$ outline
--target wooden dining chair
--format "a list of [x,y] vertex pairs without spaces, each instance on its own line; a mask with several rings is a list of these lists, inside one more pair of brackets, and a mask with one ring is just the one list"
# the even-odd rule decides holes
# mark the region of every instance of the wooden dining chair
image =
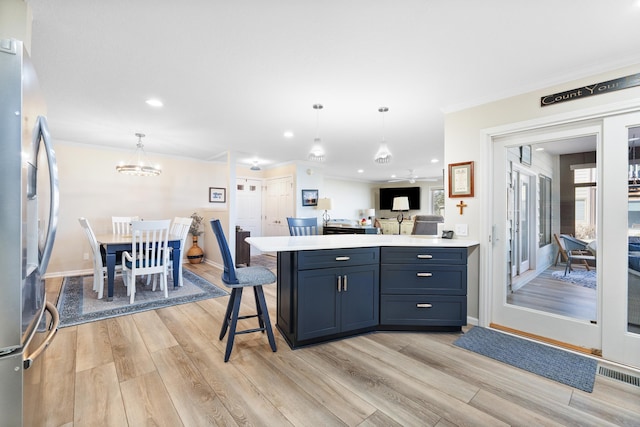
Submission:
[[[87,219],[83,217],[78,219],[88,239],[93,258],[93,291],[98,292],[97,299],[103,299],[104,281],[107,271],[106,262],[106,254],[102,251],[100,246],[97,241],[96,237]],[[121,264],[116,264],[116,272],[121,269]]]
[[317,218],[313,217],[309,218],[299,218],[287,217],[287,220],[290,233],[291,236],[313,235],[317,235],[318,231]]
[[113,234],[126,235],[131,233],[131,225],[132,221],[140,220],[138,216],[112,216],[112,224]]
[[[185,255],[185,246],[190,227],[193,221],[192,217],[175,217],[171,225],[170,231],[170,235],[175,236],[179,236],[181,241],[180,244],[180,251],[181,255]],[[181,259],[180,261],[178,274],[179,276],[179,281],[178,286],[183,286],[183,264]],[[173,271],[173,264],[174,263],[170,262],[168,267],[171,274]],[[170,252],[170,261],[172,261],[174,255],[172,249]]]
[[[170,225],[170,220],[157,220],[155,221],[133,221],[131,226],[132,244],[131,252],[126,251],[122,252],[122,262],[123,278],[127,289],[127,293],[130,297],[130,303],[134,302],[136,290],[136,276],[160,274],[160,287],[164,292],[164,296],[168,299],[168,291],[167,280],[169,259],[168,240]],[[156,281],[154,277],[153,292],[156,287]]]
[[[271,270],[262,266],[253,266],[236,269],[219,219],[212,219],[210,223],[217,240],[224,266],[221,278],[224,285],[231,289],[231,293],[219,337],[221,341],[229,330],[229,335],[223,361],[228,362],[233,346],[235,335],[257,332],[266,332],[270,346],[273,352],[277,351],[274,335],[272,329],[267,306],[262,286],[276,282],[276,276]],[[247,287],[253,288],[256,305],[256,314],[240,316],[239,314],[243,289]],[[254,318],[258,318],[259,328],[236,330],[238,320]]]

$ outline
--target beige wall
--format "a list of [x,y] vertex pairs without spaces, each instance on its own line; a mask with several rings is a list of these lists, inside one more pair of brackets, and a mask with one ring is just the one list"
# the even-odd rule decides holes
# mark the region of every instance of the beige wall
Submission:
[[[640,72],[640,64],[535,91],[445,115],[445,164],[471,161],[475,161],[475,194],[474,198],[460,199],[446,199],[446,226],[452,226],[457,223],[465,223],[469,225],[469,238],[481,241],[481,262],[484,258],[482,255],[487,248],[488,236],[481,236],[483,198],[487,198],[487,165],[482,161],[486,147],[482,133],[488,129],[513,124],[531,122],[535,120],[553,122],[556,118],[562,119],[578,112],[586,114],[592,109],[624,102],[634,103],[640,106],[640,87],[632,88],[544,107],[540,107],[540,97],[622,77]],[[469,288],[468,315],[472,317],[478,317],[478,288]],[[461,200],[468,205],[461,216],[455,206]],[[445,188],[449,185],[446,179]]]
[[84,260],[82,255],[91,253],[88,242],[78,222],[80,216],[88,218],[96,234],[111,231],[111,216],[122,216],[137,215],[144,219],[172,219],[176,216],[190,216],[195,210],[201,214],[212,207],[208,200],[208,187],[226,187],[226,164],[156,156],[149,154],[152,160],[161,164],[164,173],[157,177],[138,177],[119,174],[115,170],[115,166],[119,161],[128,159],[133,151],[109,150],[91,146],[65,143],[53,140],[59,171],[60,197],[60,212],[57,235],[51,260],[48,270],[48,276],[91,269],[91,260]]
[[[481,138],[481,131],[487,129],[504,125],[548,117],[559,116],[575,111],[623,101],[637,99],[640,104],[640,87],[632,88],[544,107],[540,107],[540,97],[633,74],[640,72],[640,64],[635,66],[608,72],[556,86],[505,99],[445,115],[445,156],[446,164],[470,161],[475,161],[475,198],[463,199],[468,206],[461,218],[455,206],[460,199],[446,199],[447,225],[464,221],[469,224],[469,238],[480,239],[480,201],[484,196],[487,183],[482,181],[487,167],[479,161],[483,157],[484,142]],[[445,181],[446,189],[449,181]]]

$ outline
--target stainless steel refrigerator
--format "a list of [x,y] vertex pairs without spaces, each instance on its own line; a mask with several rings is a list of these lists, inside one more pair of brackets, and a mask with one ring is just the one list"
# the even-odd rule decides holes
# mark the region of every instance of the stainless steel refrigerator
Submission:
[[37,76],[21,41],[1,39],[0,44],[0,426],[21,426],[29,423],[22,412],[36,409],[29,405],[29,400],[42,395],[37,388],[40,378],[29,378],[29,372],[33,372],[41,360],[35,360],[47,347],[57,332],[58,316],[56,308],[46,300],[44,276],[51,254],[56,233],[59,201],[57,167],[45,116],[45,107],[40,94]]

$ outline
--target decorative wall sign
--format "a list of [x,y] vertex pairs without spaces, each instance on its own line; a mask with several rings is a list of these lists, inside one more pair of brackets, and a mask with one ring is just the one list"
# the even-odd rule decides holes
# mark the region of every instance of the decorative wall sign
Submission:
[[638,86],[640,86],[640,73],[635,74],[603,82],[585,86],[567,91],[541,97],[540,103],[541,107],[557,104],[563,102],[579,99],[587,97],[611,92]]
[[302,206],[317,206],[318,202],[318,190],[316,189],[303,189],[302,192]]
[[209,202],[216,203],[225,203],[226,201],[226,189],[222,188],[210,187],[209,190]]
[[449,164],[449,175],[448,179],[449,187],[449,198],[460,197],[474,197],[474,173],[473,169],[474,163],[472,160],[471,162],[465,162],[461,163]]

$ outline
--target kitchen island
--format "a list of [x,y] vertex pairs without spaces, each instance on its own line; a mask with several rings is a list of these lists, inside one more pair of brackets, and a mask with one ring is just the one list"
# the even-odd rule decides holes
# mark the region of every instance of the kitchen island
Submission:
[[467,286],[478,281],[479,246],[478,241],[401,235],[339,235],[251,237],[246,239],[249,244],[264,252],[277,252],[277,328],[292,348],[377,330],[446,331],[460,330],[466,324]]

